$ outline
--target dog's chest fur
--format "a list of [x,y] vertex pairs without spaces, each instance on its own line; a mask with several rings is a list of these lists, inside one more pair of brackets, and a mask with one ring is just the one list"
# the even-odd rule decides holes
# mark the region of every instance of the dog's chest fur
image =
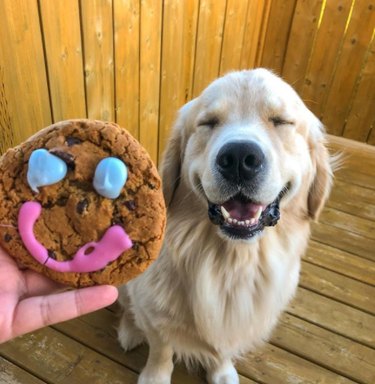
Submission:
[[[251,244],[221,240],[203,225],[196,222],[188,230],[186,226],[174,226],[174,236],[166,243],[161,256],[150,270],[150,276],[156,276],[155,271],[169,269],[169,273],[160,274],[165,280],[159,284],[163,292],[155,290],[152,300],[148,305],[157,306],[154,321],[158,321],[157,328],[172,345],[177,353],[186,356],[201,359],[201,355],[216,354],[234,356],[254,348],[267,338],[280,313],[293,295],[298,282],[300,250],[304,250],[304,245],[295,239],[287,244],[272,245],[272,253],[268,252],[267,242],[277,241],[278,237],[273,234],[274,228],[266,232],[262,239]],[[168,308],[168,313],[162,314],[161,307]],[[206,241],[211,236],[215,236],[217,241]],[[185,228],[184,233],[175,228]],[[265,242],[260,248],[259,241]],[[285,253],[285,247],[290,251]]]

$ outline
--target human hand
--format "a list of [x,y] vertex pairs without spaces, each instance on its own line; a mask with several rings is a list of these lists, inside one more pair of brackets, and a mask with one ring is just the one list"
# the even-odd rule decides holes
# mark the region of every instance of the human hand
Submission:
[[5,251],[0,248],[0,343],[4,342],[18,336],[52,324],[68,320],[110,305],[117,299],[118,292],[114,286],[98,286],[56,293],[65,287],[31,270],[23,270],[18,267],[14,259],[7,255]]

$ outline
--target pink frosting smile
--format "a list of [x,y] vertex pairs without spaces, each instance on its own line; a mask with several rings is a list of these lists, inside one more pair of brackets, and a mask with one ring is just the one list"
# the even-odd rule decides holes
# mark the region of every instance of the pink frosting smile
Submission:
[[103,268],[109,263],[115,260],[125,251],[132,247],[132,241],[121,226],[115,225],[107,229],[107,230],[99,242],[91,242],[86,244],[77,251],[72,260],[66,261],[58,261],[49,257],[47,249],[35,238],[34,231],[34,225],[41,213],[42,207],[38,202],[25,202],[22,206],[19,212],[18,221],[19,232],[22,240],[25,246],[30,253],[37,261],[51,269],[60,272],[73,272],[77,273],[90,272],[94,272]]

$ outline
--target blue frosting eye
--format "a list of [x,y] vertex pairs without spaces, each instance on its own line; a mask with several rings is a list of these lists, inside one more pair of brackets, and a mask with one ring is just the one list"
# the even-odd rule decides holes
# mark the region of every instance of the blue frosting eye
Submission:
[[33,191],[37,193],[39,192],[38,187],[50,185],[54,184],[58,182],[64,178],[67,172],[67,165],[63,160],[56,156],[50,153],[45,149],[38,149],[33,151],[30,157],[28,166],[27,179],[29,185]]
[[100,161],[96,168],[95,173],[93,184],[96,191],[101,195],[108,198],[113,199],[118,197],[128,177],[128,173],[126,165],[120,160],[111,156]]

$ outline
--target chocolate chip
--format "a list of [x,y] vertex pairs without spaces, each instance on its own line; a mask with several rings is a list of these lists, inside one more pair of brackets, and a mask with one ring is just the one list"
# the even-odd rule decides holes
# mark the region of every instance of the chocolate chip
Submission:
[[83,213],[87,208],[89,203],[87,199],[85,198],[77,203],[76,208],[76,212],[79,214],[83,214]]
[[130,211],[134,211],[136,208],[136,204],[134,200],[127,200],[129,201],[125,201],[125,203],[124,203],[128,210]]
[[139,247],[140,247],[138,243],[137,242],[133,242],[133,246],[132,247],[135,251],[139,251]]
[[121,225],[122,227],[123,223],[122,220],[120,218],[116,217],[111,220],[111,225]]
[[63,207],[66,206],[68,199],[68,197],[63,196],[61,197],[57,200],[56,205],[61,206],[59,207]]
[[56,260],[56,255],[54,251],[52,250],[48,250],[48,254],[49,258],[51,258],[55,260]]
[[12,240],[12,236],[7,233],[4,235],[4,241],[8,243],[9,242]]
[[81,142],[83,141],[78,138],[72,137],[71,136],[66,138],[66,143],[69,147],[75,145],[83,143]]
[[155,185],[149,182],[148,184],[147,182],[148,187],[152,190],[153,190],[157,187]]
[[75,168],[74,156],[71,154],[67,152],[57,149],[52,149],[51,148],[50,153],[58,157],[64,161],[71,170],[74,170]]

